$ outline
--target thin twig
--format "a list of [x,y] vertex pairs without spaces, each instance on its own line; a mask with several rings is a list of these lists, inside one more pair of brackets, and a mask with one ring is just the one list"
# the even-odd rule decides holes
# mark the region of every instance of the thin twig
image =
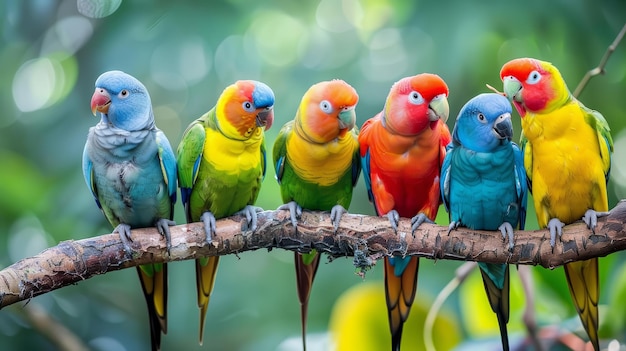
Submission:
[[612,43],[607,49],[598,66],[588,71],[582,79],[576,88],[573,94],[574,97],[578,97],[589,81],[593,77],[605,73],[604,69],[607,63],[609,58],[621,41],[626,34],[626,22],[615,39]]

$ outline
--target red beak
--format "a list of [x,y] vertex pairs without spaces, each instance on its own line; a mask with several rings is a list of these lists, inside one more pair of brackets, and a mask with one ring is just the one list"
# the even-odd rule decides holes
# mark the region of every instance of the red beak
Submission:
[[95,117],[97,111],[105,114],[109,112],[108,111],[111,102],[110,97],[107,91],[101,88],[96,88],[91,100],[91,110]]

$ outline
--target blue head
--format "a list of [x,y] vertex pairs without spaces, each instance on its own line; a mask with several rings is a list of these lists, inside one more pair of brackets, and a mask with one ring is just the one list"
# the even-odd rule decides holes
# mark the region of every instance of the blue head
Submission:
[[139,80],[121,71],[109,71],[100,75],[96,81],[95,86],[95,91],[91,100],[91,105],[92,113],[101,112],[101,117],[103,122],[124,130],[133,131],[151,128],[154,123],[150,98],[146,88]]
[[512,108],[509,102],[504,96],[494,93],[485,93],[477,96],[468,101],[462,108],[457,118],[453,133],[453,141],[462,145],[467,148],[477,152],[488,152],[493,150],[500,145],[510,142],[513,136],[513,131],[511,119]]

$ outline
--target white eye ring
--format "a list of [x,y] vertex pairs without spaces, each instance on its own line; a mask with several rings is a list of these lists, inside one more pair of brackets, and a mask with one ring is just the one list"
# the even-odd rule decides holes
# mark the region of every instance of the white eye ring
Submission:
[[244,101],[242,104],[242,108],[247,112],[253,112],[255,110],[255,106],[250,102],[248,101]]
[[118,93],[118,97],[122,99],[124,99],[128,98],[129,95],[130,97],[130,93],[127,89],[123,89]]
[[329,114],[333,112],[333,108],[329,101],[327,100],[322,100],[319,105],[321,110],[326,113]]
[[416,91],[412,91],[408,96],[408,99],[410,103],[417,105],[422,104],[424,103],[424,99],[420,93]]
[[528,75],[528,77],[525,83],[531,84],[535,84],[539,82],[541,80],[542,76],[538,71],[534,70]]
[[478,120],[482,123],[486,123],[486,118],[484,114],[482,113],[478,113],[477,118],[478,116]]

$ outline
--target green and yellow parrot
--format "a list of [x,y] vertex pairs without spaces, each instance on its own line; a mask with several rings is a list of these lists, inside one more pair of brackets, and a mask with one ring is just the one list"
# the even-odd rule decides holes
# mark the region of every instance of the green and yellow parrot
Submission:
[[[550,63],[530,58],[520,58],[507,62],[502,68],[500,74],[506,95],[521,116],[522,136],[521,144],[524,157],[524,165],[532,194],[539,226],[550,230],[553,248],[558,234],[561,238],[562,226],[582,219],[592,231],[596,226],[598,217],[608,213],[607,184],[609,177],[613,144],[608,124],[600,113],[586,107],[570,93],[558,69]],[[599,350],[598,325],[598,301],[599,297],[598,258],[569,263],[564,266],[570,292],[583,325],[595,350]]]
[[[216,230],[216,220],[239,213],[246,214],[250,231],[256,230],[258,208],[253,206],[257,198],[266,169],[266,160],[264,138],[264,131],[269,129],[273,121],[274,94],[266,84],[257,81],[241,80],[225,88],[214,107],[189,125],[184,134],[177,151],[179,183],[183,203],[188,223],[202,221],[204,225],[207,243],[210,243]],[[196,260],[196,274],[198,305],[200,309],[200,319],[199,340],[202,345],[205,317],[214,283],[219,257],[215,256]]]
[[[289,210],[293,226],[297,229],[297,217],[301,214],[302,209],[330,211],[333,224],[337,230],[342,215],[350,205],[353,190],[360,173],[360,163],[358,153],[358,131],[354,128],[356,122],[355,107],[358,101],[358,96],[356,90],[342,80],[331,80],[315,84],[304,94],[294,120],[285,124],[280,131],[273,148],[273,160],[284,205],[278,209]],[[316,250],[306,254],[295,253],[295,261],[298,297],[301,305],[301,314],[303,347],[306,351],[306,324],[308,300],[320,257]]]

